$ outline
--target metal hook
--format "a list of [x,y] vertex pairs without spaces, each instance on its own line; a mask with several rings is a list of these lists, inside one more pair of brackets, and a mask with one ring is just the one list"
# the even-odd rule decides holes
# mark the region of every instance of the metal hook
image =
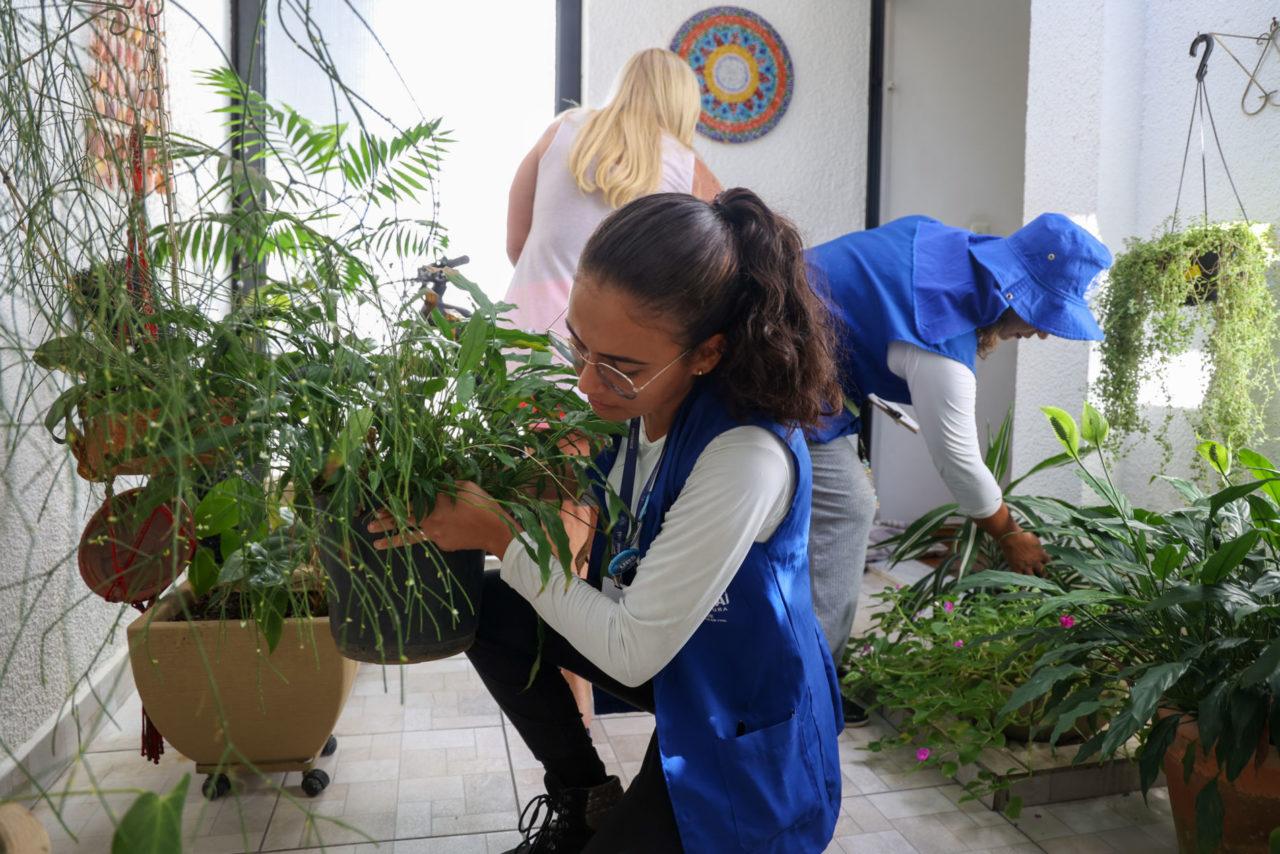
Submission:
[[1200,60],[1195,76],[1197,81],[1203,82],[1207,69],[1207,63],[1214,46],[1215,41],[1213,35],[1204,33],[1198,35],[1191,44],[1189,54],[1194,58],[1197,54],[1199,45],[1204,44],[1205,48]]

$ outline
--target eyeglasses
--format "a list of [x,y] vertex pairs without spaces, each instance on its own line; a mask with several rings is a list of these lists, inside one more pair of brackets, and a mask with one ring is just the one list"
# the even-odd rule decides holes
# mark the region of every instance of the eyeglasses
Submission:
[[570,364],[579,375],[588,365],[594,366],[601,381],[610,391],[627,400],[633,400],[647,387],[660,377],[667,370],[691,352],[687,349],[652,376],[648,381],[637,387],[631,378],[613,366],[599,361],[590,360],[577,346],[554,330],[548,330],[547,334],[552,348]]

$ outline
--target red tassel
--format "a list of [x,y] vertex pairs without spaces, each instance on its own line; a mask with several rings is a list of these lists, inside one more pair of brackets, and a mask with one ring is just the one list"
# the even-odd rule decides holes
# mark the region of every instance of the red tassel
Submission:
[[151,720],[143,707],[142,714],[142,724],[141,755],[146,759],[158,765],[164,752],[164,742],[163,737]]

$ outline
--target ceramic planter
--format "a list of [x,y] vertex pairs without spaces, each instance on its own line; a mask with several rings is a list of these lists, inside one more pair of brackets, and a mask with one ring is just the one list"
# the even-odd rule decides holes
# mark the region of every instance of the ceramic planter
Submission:
[[1198,725],[1192,720],[1180,723],[1173,743],[1168,750],[1163,761],[1180,853],[1193,854],[1197,851],[1196,834],[1195,798],[1204,787],[1216,777],[1224,808],[1222,842],[1216,851],[1220,854],[1266,854],[1269,850],[1268,838],[1273,828],[1280,826],[1280,754],[1274,746],[1269,746],[1261,762],[1251,762],[1234,781],[1228,782],[1213,753],[1207,755],[1197,747],[1195,760],[1190,779],[1184,781],[1183,758],[1187,749],[1198,740]]
[[329,578],[330,628],[339,652],[350,659],[381,664],[407,664],[444,658],[466,651],[473,643],[478,622],[484,566],[483,551],[442,552],[426,543],[380,551],[373,548],[373,542],[386,535],[366,532],[367,518],[360,516],[348,526],[331,525],[328,546],[321,549],[321,562]]
[[353,687],[359,665],[339,655],[330,636],[325,617],[287,618],[277,649],[269,654],[255,622],[229,619],[192,622],[182,618],[182,604],[192,602],[193,593],[185,585],[132,622],[127,631],[132,672],[146,712],[164,738],[183,755],[195,761],[198,771],[213,772],[230,765],[251,763],[257,770],[268,772],[304,769],[324,750]]

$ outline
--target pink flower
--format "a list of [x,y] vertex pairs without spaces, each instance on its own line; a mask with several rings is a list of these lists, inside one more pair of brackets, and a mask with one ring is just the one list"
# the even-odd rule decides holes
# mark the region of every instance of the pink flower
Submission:
[[964,647],[965,643],[963,640],[956,640],[953,644],[953,648],[959,649]]
[[916,757],[918,762],[923,762],[929,759],[931,752],[929,748],[925,747],[921,747],[916,752]]
[[955,606],[954,602],[949,600],[943,602],[943,609],[946,613],[950,614],[955,610]]
[[1075,618],[1069,614],[1062,614],[1059,621],[1062,627],[1068,629],[1073,628],[1076,623]]
[[872,653],[872,648],[869,644],[867,645],[863,645],[861,649],[861,655],[868,655]]

